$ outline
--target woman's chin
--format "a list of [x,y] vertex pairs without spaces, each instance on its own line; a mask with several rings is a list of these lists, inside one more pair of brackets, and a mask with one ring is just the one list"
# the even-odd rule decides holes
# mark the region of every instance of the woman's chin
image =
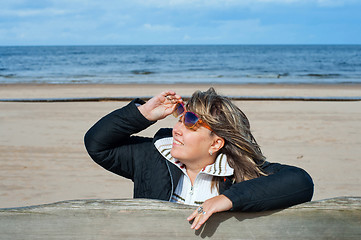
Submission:
[[170,152],[173,158],[178,159],[182,156],[179,154],[179,150],[178,150],[173,147]]

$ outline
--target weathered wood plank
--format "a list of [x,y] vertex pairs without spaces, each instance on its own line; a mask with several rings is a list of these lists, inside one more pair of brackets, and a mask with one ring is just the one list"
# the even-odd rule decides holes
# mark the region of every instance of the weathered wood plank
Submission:
[[211,237],[213,239],[361,239],[361,198],[354,197],[352,198],[337,198],[307,203],[283,210],[254,213],[231,212],[219,213],[212,216],[203,228],[197,231],[190,229],[190,224],[186,220],[194,208],[188,206],[155,200],[139,199],[81,200],[66,201],[50,204],[18,208],[0,209],[0,239],[173,239],[194,239]]

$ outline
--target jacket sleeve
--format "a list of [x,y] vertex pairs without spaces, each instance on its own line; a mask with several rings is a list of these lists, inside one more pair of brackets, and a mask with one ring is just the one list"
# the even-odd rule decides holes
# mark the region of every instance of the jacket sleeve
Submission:
[[261,176],[261,177],[234,184],[222,193],[232,201],[233,205],[232,210],[239,211],[261,211],[285,208],[298,204],[306,202],[311,200],[313,193],[313,181],[307,172],[302,169],[293,166],[283,165],[276,163],[266,163],[267,166],[262,169],[269,174],[266,176]]
[[84,138],[85,146],[89,154],[93,160],[104,168],[114,173],[133,180],[136,166],[142,165],[136,162],[144,159],[151,145],[152,138],[147,138],[132,136],[130,135],[140,132],[154,123],[146,119],[139,111],[135,103],[145,103],[137,98],[123,108],[113,111],[101,119],[87,131]]

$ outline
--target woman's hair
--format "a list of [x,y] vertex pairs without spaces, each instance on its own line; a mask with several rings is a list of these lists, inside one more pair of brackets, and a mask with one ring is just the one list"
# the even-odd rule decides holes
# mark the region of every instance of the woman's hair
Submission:
[[197,91],[191,97],[186,106],[187,110],[194,112],[204,121],[209,124],[213,131],[211,134],[215,134],[225,140],[224,147],[217,153],[224,153],[227,157],[228,164],[234,169],[235,182],[239,182],[255,178],[265,174],[261,171],[260,166],[265,162],[265,157],[262,153],[257,143],[250,130],[250,124],[245,114],[228,98],[217,94],[213,88],[211,88],[205,92]]

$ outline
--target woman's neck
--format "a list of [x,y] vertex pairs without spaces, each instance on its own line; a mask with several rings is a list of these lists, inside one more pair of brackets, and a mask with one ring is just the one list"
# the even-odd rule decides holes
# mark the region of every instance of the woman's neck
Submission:
[[190,179],[192,185],[193,187],[196,178],[198,174],[201,170],[202,169],[196,170],[188,170],[187,168],[187,174]]
[[[193,185],[196,178],[200,171],[201,173],[202,169],[209,165],[214,163],[215,159],[210,158],[210,159],[185,164],[188,177],[190,178],[192,185]],[[199,164],[202,163],[204,164]]]

